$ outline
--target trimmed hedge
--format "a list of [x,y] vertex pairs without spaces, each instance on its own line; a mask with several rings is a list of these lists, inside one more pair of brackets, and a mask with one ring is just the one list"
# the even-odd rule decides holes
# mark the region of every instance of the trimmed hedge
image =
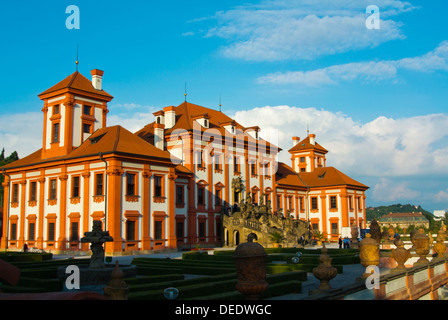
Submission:
[[[235,288],[237,281],[235,273],[220,276],[206,277],[181,281],[165,282],[143,285],[131,286],[128,296],[129,300],[164,300],[163,291],[169,287],[176,287],[179,291],[179,300],[185,300],[190,299],[199,300],[240,299],[244,298]],[[266,276],[266,278],[270,286],[265,294],[265,298],[301,291],[301,282],[307,280],[307,273],[300,271],[295,271]],[[216,293],[218,289],[219,293]]]
[[141,276],[139,276],[135,278],[128,278],[122,279],[130,286],[149,284],[160,282],[171,281],[183,280],[185,275],[181,274],[167,274],[165,275]]
[[39,253],[17,252],[0,252],[0,259],[10,263],[15,262],[37,262],[48,261],[52,259],[53,255],[54,254],[48,253]]

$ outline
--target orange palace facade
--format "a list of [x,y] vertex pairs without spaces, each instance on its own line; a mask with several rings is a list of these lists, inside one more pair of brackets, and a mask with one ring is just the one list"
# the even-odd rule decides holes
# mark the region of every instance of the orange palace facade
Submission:
[[[303,140],[294,136],[291,150],[291,166],[276,161],[280,148],[259,137],[260,127],[244,127],[219,111],[185,102],[176,107],[170,106],[154,113],[155,120],[134,134],[120,126],[107,127],[108,103],[114,98],[102,88],[103,71],[94,69],[90,79],[76,72],[38,96],[43,102],[43,133],[42,148],[28,156],[1,168],[5,176],[4,188],[3,227],[0,249],[19,250],[25,245],[54,252],[89,251],[88,244],[82,244],[80,240],[83,234],[91,229],[93,220],[100,220],[113,238],[113,242],[105,244],[107,254],[120,254],[124,251],[149,252],[153,250],[191,248],[198,244],[202,246],[222,246],[222,208],[241,201],[240,197],[250,195],[253,202],[271,201],[274,214],[291,215],[296,219],[310,221],[313,229],[326,233],[329,239],[337,240],[345,227],[355,224],[365,229],[365,192],[368,187],[352,179],[333,167],[326,167],[327,150],[317,143],[313,133]],[[243,193],[235,193],[231,185],[235,178],[242,178]]]

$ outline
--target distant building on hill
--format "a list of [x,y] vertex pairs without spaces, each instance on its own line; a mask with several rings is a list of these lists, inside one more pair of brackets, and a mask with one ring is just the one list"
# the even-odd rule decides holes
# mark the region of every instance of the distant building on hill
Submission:
[[444,218],[445,216],[445,212],[446,214],[445,210],[435,210],[433,211],[434,219],[438,221]]
[[417,226],[429,228],[429,220],[420,212],[394,213],[390,212],[390,213],[381,217],[378,222],[381,227],[393,225],[394,227],[407,228],[412,225]]

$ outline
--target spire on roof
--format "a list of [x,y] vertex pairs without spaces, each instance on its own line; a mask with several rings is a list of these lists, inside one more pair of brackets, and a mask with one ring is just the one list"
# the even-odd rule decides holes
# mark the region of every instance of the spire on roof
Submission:
[[77,49],[76,60],[75,65],[76,63],[76,72],[78,72],[79,58],[79,45],[77,45]]

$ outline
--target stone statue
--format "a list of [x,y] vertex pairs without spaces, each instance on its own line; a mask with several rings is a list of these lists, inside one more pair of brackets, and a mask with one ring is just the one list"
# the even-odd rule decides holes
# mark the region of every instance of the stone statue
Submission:
[[103,246],[104,243],[113,241],[113,238],[110,236],[108,231],[102,231],[102,225],[101,221],[94,220],[93,223],[92,232],[85,232],[85,237],[81,238],[81,243],[91,243],[90,247],[92,254],[90,261],[90,269],[101,269],[105,267],[104,262],[105,252]]

